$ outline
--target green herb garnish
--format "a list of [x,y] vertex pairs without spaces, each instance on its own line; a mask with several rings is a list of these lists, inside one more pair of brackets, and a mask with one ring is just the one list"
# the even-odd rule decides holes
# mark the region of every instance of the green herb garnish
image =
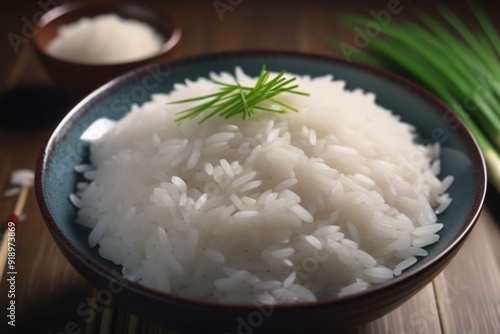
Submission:
[[[381,35],[370,40],[369,48],[377,53],[371,55],[363,50],[352,50],[354,58],[390,68],[417,80],[434,92],[454,110],[473,134],[482,150],[486,160],[490,182],[500,191],[500,84],[500,36],[483,10],[474,3],[470,3],[472,10],[482,28],[474,31],[469,28],[448,8],[440,7],[440,13],[448,24],[441,23],[423,12],[418,15],[424,24],[391,22],[381,29]],[[345,22],[351,27],[368,24],[374,18],[355,15],[344,15]],[[339,47],[342,43],[336,43],[330,38],[329,43]]]
[[[195,107],[177,112],[176,122],[180,123],[185,120],[194,118],[200,115],[205,116],[198,122],[201,123],[215,115],[226,118],[226,119],[240,114],[243,120],[253,115],[257,110],[279,113],[285,113],[288,111],[298,112],[298,110],[274,98],[279,94],[289,93],[308,96],[308,93],[297,91],[298,85],[291,84],[297,79],[295,77],[289,78],[284,77],[286,70],[281,71],[275,78],[270,79],[270,72],[266,71],[266,65],[263,65],[256,83],[254,87],[248,87],[242,86],[237,82],[234,84],[229,84],[213,80],[213,82],[221,86],[218,92],[211,94],[183,100],[171,102],[173,104],[207,100]],[[263,101],[270,101],[280,106],[279,110],[260,105]]]

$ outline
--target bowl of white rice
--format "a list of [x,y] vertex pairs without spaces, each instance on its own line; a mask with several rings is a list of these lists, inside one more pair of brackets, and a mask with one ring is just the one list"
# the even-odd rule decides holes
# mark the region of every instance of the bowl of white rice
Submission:
[[106,2],[92,1],[71,1],[51,9],[37,20],[37,31],[33,40],[34,49],[53,80],[62,87],[82,97],[112,79],[136,68],[153,63],[163,62],[172,58],[181,36],[181,29],[167,10],[136,2],[128,2],[110,1]]
[[[115,79],[87,96],[58,126],[37,161],[36,194],[45,222],[67,259],[96,287],[103,297],[169,329],[181,332],[215,332],[224,333],[332,331],[354,327],[375,319],[395,309],[429,283],[456,254],[476,222],[484,200],[486,181],[484,160],[474,139],[455,114],[433,95],[409,81],[379,69],[324,56],[282,52],[234,52],[188,58],[142,68]],[[293,106],[298,111],[285,113],[260,112],[247,119],[211,117],[202,123],[195,119],[178,122],[175,115],[197,103],[171,103],[217,92],[215,81],[252,87],[264,63],[273,77],[283,69],[307,95],[282,94],[280,102]],[[280,108],[269,101],[268,108]]]

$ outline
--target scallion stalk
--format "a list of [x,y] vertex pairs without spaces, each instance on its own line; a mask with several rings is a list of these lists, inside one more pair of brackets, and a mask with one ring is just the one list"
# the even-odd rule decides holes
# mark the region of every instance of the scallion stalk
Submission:
[[[441,23],[424,12],[418,14],[423,24],[392,22],[381,29],[381,37],[373,38],[370,42],[370,48],[375,54],[361,52],[353,55],[355,59],[380,65],[386,66],[403,74],[412,77],[431,90],[454,110],[475,137],[482,151],[486,161],[490,182],[500,193],[500,36],[483,10],[475,4],[471,4],[471,9],[482,28],[477,31],[470,30],[452,11],[445,7],[439,7],[439,11],[448,25]],[[374,18],[348,14],[344,14],[341,20],[351,27],[368,24]],[[335,44],[330,37],[328,41],[331,46],[339,46],[339,43]]]

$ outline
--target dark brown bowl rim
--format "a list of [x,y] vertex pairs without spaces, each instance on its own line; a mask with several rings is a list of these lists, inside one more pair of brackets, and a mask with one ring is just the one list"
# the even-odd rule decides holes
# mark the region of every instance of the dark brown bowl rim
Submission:
[[[456,129],[467,145],[474,153],[473,160],[478,166],[478,196],[474,201],[472,209],[457,237],[444,249],[419,267],[406,272],[385,282],[373,285],[362,291],[342,296],[335,296],[312,302],[304,302],[292,304],[280,304],[274,305],[274,310],[298,310],[304,308],[322,307],[336,304],[351,303],[358,299],[379,294],[392,287],[402,285],[404,281],[412,277],[420,275],[436,266],[449,255],[455,252],[465,241],[478,219],[482,209],[486,194],[487,176],[484,158],[475,139],[455,113],[448,113],[449,121],[459,125]],[[44,168],[50,159],[51,147],[63,138],[73,123],[78,120],[81,115],[80,109],[95,98],[104,97],[111,88],[126,83],[152,65],[134,70],[112,80],[99,88],[85,98],[67,114],[58,126],[38,156],[35,174],[35,185],[36,197],[46,224],[58,243],[82,263],[86,263],[96,274],[111,280],[116,276],[110,270],[79,251],[76,247],[72,245],[54,220],[44,199],[41,181]],[[303,58],[338,64],[345,63],[372,73],[378,77],[383,77],[405,86],[420,97],[430,103],[436,105],[436,109],[444,111],[452,110],[432,93],[415,83],[399,75],[384,69],[370,65],[356,62],[348,62],[339,57],[311,53],[288,51],[246,50],[240,51],[208,53],[192,57],[187,57],[163,63],[168,68],[202,62],[207,60],[228,59],[236,59],[242,57],[254,57],[263,56]],[[228,304],[192,299],[162,292],[123,278],[127,283],[127,288],[150,298],[175,302],[201,307],[208,307],[220,310],[228,309],[246,311],[255,310],[256,306],[251,304]]]
[[[42,54],[49,58],[69,66],[79,66],[83,68],[90,67],[94,68],[130,66],[145,64],[161,57],[171,51],[180,41],[182,34],[182,30],[177,22],[171,15],[161,8],[158,8],[150,4],[144,4],[137,1],[118,2],[116,1],[101,3],[97,1],[87,1],[79,0],[66,3],[51,9],[42,15],[37,22],[37,32],[33,39],[33,43],[36,49]],[[172,35],[165,40],[163,44],[160,52],[147,57],[131,61],[125,61],[114,63],[92,63],[76,62],[65,59],[48,52],[45,48],[40,45],[38,32],[44,29],[46,25],[60,17],[76,10],[93,7],[97,9],[102,8],[101,14],[110,13],[118,8],[129,5],[132,5],[140,7],[148,11],[153,15],[160,16],[171,24],[172,28]]]

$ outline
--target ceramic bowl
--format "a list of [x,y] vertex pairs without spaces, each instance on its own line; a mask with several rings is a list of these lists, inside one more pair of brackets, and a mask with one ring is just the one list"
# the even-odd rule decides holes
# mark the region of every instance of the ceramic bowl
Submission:
[[[66,3],[47,12],[39,19],[37,32],[33,40],[33,44],[37,54],[50,75],[59,86],[67,89],[81,98],[108,81],[124,73],[148,64],[166,61],[174,56],[175,47],[179,42],[181,35],[181,30],[169,14],[160,8],[156,8],[136,2],[101,1],[99,2],[95,1],[74,1]],[[57,36],[58,30],[61,26],[75,22],[84,17],[92,17],[113,12],[123,18],[136,20],[147,24],[156,30],[165,40],[160,53],[149,57],[134,61],[112,64],[85,64],[62,59],[48,52],[47,48],[51,40]]]
[[[448,263],[466,240],[478,217],[484,200],[486,185],[485,165],[475,140],[454,113],[430,93],[416,85],[391,73],[375,68],[321,56],[278,52],[240,52],[209,55],[169,62],[131,72],[105,85],[88,96],[68,114],[55,131],[39,158],[36,174],[36,195],[45,221],[56,242],[69,261],[93,284],[102,291],[116,291],[112,295],[113,301],[151,321],[180,332],[240,333],[261,332],[281,333],[292,332],[333,332],[366,323],[384,315],[399,306],[429,283]],[[102,117],[120,119],[127,113],[131,103],[141,103],[147,100],[150,93],[169,92],[175,83],[208,75],[212,71],[234,71],[235,66],[240,66],[249,74],[257,76],[263,63],[272,71],[286,70],[290,73],[315,76],[333,74],[335,78],[345,80],[347,89],[361,88],[376,93],[376,102],[400,115],[401,119],[414,125],[423,140],[439,141],[441,145],[442,175],[454,175],[455,181],[448,191],[454,202],[438,219],[445,227],[440,231],[441,241],[426,248],[430,254],[395,279],[371,287],[364,291],[343,297],[333,297],[318,302],[262,307],[251,305],[226,305],[187,299],[156,291],[125,279],[119,275],[120,267],[100,257],[95,249],[90,248],[87,241],[88,231],[75,224],[76,209],[67,198],[74,190],[78,177],[73,170],[74,166],[88,161],[88,147],[79,140],[80,135],[95,120]],[[150,73],[162,73],[161,80],[146,91],[144,82],[152,82]]]

